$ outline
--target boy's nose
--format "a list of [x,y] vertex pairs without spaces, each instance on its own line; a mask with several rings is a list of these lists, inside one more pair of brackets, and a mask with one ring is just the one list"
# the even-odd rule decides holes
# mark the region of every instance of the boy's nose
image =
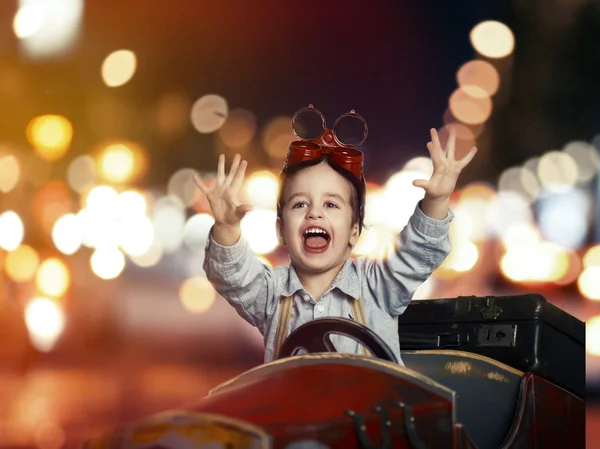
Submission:
[[308,212],[308,218],[314,219],[321,218],[323,217],[323,213],[321,208],[315,207],[311,207]]

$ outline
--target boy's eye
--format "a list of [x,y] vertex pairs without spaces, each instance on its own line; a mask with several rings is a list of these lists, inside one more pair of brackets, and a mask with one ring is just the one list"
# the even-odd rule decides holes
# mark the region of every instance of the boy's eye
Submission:
[[337,204],[336,204],[332,202],[326,202],[325,205],[326,207],[331,208],[338,208]]
[[299,208],[308,204],[305,202],[297,202],[299,203],[295,203],[292,207],[293,208]]

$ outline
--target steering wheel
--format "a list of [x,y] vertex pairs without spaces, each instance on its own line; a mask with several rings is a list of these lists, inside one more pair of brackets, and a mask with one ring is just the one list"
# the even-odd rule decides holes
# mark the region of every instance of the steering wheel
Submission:
[[362,344],[377,358],[396,363],[400,362],[385,341],[369,328],[351,319],[338,317],[324,317],[311,320],[292,331],[282,344],[278,354],[275,355],[275,359],[279,359],[294,356],[299,349],[303,349],[310,353],[337,352],[330,338],[330,334],[339,334],[350,338]]

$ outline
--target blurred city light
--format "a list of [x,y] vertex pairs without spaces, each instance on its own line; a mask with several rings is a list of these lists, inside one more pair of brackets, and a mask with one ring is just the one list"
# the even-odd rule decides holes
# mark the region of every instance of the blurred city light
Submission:
[[99,159],[100,174],[108,183],[122,183],[129,182],[133,177],[136,163],[134,155],[130,148],[122,144],[114,144],[105,148]]
[[185,280],[181,285],[179,291],[179,297],[185,309],[193,313],[203,313],[209,310],[216,298],[216,293],[211,283],[204,277],[193,277]]
[[204,248],[206,244],[209,232],[215,221],[212,215],[205,213],[198,213],[189,218],[185,224],[184,231],[184,242],[189,248],[196,251]]
[[90,155],[82,155],[73,159],[69,165],[67,173],[67,179],[70,187],[76,192],[83,193],[91,189],[95,183],[97,174],[95,161]]
[[203,195],[195,184],[193,178],[195,176],[199,177],[199,172],[191,168],[184,168],[175,172],[170,178],[167,184],[167,194],[171,196],[176,196],[182,201],[185,207],[190,207],[194,205],[198,196]]
[[542,186],[549,192],[563,192],[572,188],[577,181],[579,176],[577,164],[571,155],[565,152],[557,151],[550,151],[541,156],[537,165],[537,175]]
[[27,127],[26,134],[29,141],[40,157],[50,162],[53,162],[62,158],[68,152],[73,136],[73,127],[68,119],[59,115],[43,115],[35,118],[30,121]]
[[596,356],[600,356],[600,316],[593,316],[586,321],[585,326],[586,331],[585,342],[586,350],[588,354]]
[[10,155],[0,155],[0,192],[7,193],[14,189],[18,182],[20,178],[21,171],[20,166],[18,160],[14,156]]
[[495,67],[488,62],[480,60],[472,60],[462,65],[457,72],[457,81],[459,86],[468,92],[469,90],[469,86],[476,86],[484,90],[487,95],[491,97],[497,92],[500,82],[500,77]]
[[71,213],[64,215],[57,220],[54,225],[52,231],[52,239],[55,246],[60,252],[66,255],[71,255],[78,251],[83,242],[83,233],[81,229],[76,215]]
[[60,259],[54,258],[50,258],[43,261],[40,266],[36,276],[36,284],[39,291],[45,296],[55,298],[61,297],[65,294],[69,287],[71,282],[71,277],[68,267]]
[[264,128],[261,135],[261,141],[264,148],[267,152],[270,158],[272,166],[277,167],[281,166],[287,153],[290,142],[298,139],[293,133],[291,123],[292,118],[288,116],[278,116],[270,120]]
[[250,246],[253,251],[258,254],[265,254],[271,252],[278,246],[278,242],[276,230],[276,221],[277,215],[275,211],[269,210],[254,209],[248,212],[241,222],[241,231],[243,236],[247,239]]
[[469,86],[468,90],[462,87],[457,88],[451,95],[449,99],[449,107],[454,117],[466,124],[480,124],[484,122],[490,117],[492,110],[492,102],[486,91],[476,86]]
[[253,138],[256,132],[257,124],[257,120],[253,113],[244,109],[234,109],[230,111],[226,120],[222,127],[218,130],[219,136],[225,145],[234,148],[240,148],[246,146]]
[[600,301],[600,266],[591,266],[586,268],[585,268],[578,278],[578,287],[581,294],[588,299],[596,301]]
[[540,199],[538,207],[538,222],[539,228],[543,236],[546,240],[554,242],[566,248],[577,249],[585,242],[588,231],[588,224],[592,205],[588,194],[582,190],[576,189],[572,189],[563,193],[548,196]]
[[191,111],[191,120],[192,124],[197,131],[201,133],[211,133],[216,131],[224,125],[228,115],[228,105],[225,99],[221,96],[213,94],[202,96],[193,105]]
[[185,224],[185,208],[183,203],[176,197],[172,196],[168,196],[159,199],[155,204],[152,216],[152,220],[157,241],[159,242],[162,249],[165,253],[173,253],[179,249],[183,241],[183,237]]
[[600,243],[588,248],[583,257],[583,266],[586,268],[594,266],[600,266]]
[[5,271],[10,278],[17,282],[26,282],[32,279],[35,275],[39,265],[39,255],[35,249],[28,245],[20,245],[20,246],[6,255],[5,264]]
[[22,220],[16,212],[12,211],[4,211],[0,216],[0,248],[9,251],[14,250],[21,245],[24,237],[24,226]]
[[13,21],[13,29],[19,40],[19,46],[25,56],[31,59],[50,59],[64,56],[76,47],[81,30],[84,7],[84,0],[18,0],[19,8]]
[[56,301],[43,297],[36,297],[27,303],[25,310],[25,320],[29,333],[31,341],[35,348],[43,352],[47,352],[52,349],[65,328],[66,321],[64,313]]
[[122,272],[125,267],[125,258],[122,252],[117,247],[101,247],[103,248],[96,249],[91,256],[90,263],[92,270],[99,278],[107,280],[117,278]]
[[502,58],[510,55],[513,51],[515,43],[514,35],[508,26],[500,22],[494,21],[484,21],[475,26],[470,33],[470,40],[474,48],[482,55],[491,58]]
[[118,50],[109,54],[103,61],[101,69],[101,75],[105,84],[110,87],[119,87],[129,82],[135,73],[137,65],[137,60],[135,54],[129,50]]
[[278,178],[274,173],[267,171],[258,171],[248,176],[243,187],[242,194],[251,205],[256,208],[275,210],[277,206],[277,199],[279,187],[279,182]]

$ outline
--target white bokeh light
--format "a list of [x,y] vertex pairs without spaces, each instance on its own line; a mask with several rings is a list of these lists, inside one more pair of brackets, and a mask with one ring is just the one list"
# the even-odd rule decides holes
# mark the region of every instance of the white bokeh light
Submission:
[[154,227],[156,238],[165,253],[173,253],[179,249],[183,241],[183,237],[185,224],[185,210],[184,205],[178,197],[168,196],[160,199],[155,203],[152,219]]
[[274,250],[278,246],[278,241],[276,231],[276,221],[277,215],[275,211],[257,209],[248,212],[241,222],[241,232],[248,241],[250,246],[255,253],[260,254],[265,254]]
[[83,242],[83,234],[79,225],[79,223],[75,214],[70,213],[62,216],[55,222],[52,231],[52,237],[55,247],[62,253],[66,255],[71,255],[78,251]]
[[62,333],[65,327],[65,316],[63,311],[57,303],[52,299],[41,297],[37,297],[32,300],[26,305],[25,312],[25,320],[32,344],[39,350],[43,352],[47,352],[51,350]]
[[6,211],[0,215],[0,248],[1,248],[7,251],[12,251],[21,245],[24,237],[24,226],[22,220],[16,212],[12,211]]

